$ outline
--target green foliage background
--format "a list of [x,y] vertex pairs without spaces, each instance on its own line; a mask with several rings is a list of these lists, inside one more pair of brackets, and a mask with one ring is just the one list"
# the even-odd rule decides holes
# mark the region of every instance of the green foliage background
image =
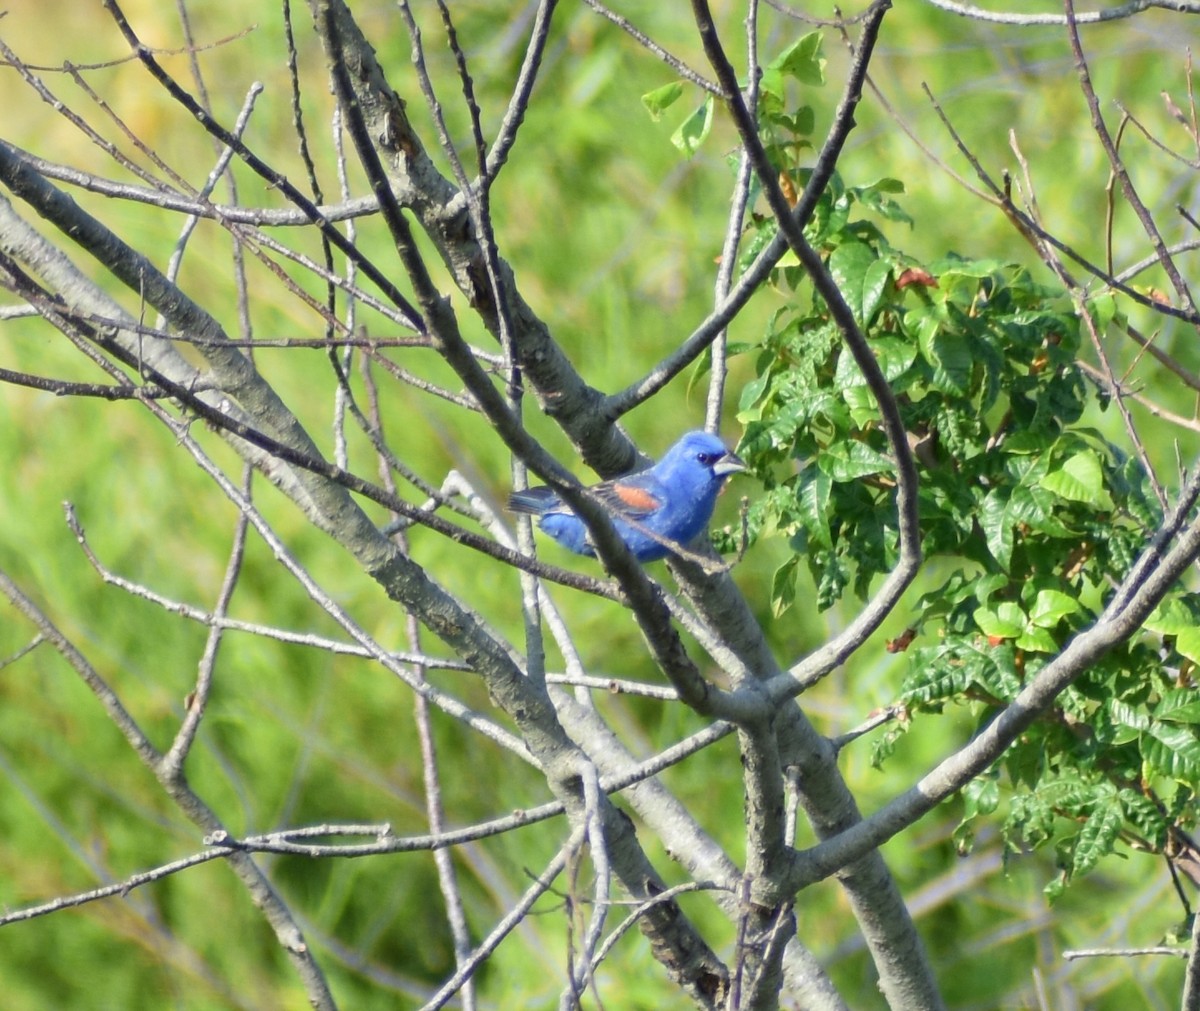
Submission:
[[[689,89],[654,123],[641,97],[675,78],[586,8],[564,7],[544,76],[513,159],[493,193],[500,244],[529,298],[592,384],[613,391],[636,379],[706,315],[725,220],[733,130],[720,111],[698,152],[684,160],[669,138],[702,97]],[[92,659],[161,746],[177,727],[206,631],[99,582],[62,520],[61,500],[73,502],[97,553],[117,572],[173,598],[207,607],[221,583],[234,512],[136,406],[68,401],[5,387],[0,407],[0,564],[32,592]],[[358,660],[231,634],[223,648],[215,697],[188,777],[236,834],[322,821],[389,821],[398,833],[425,827],[410,693]],[[1057,956],[1065,947],[1154,942],[1182,917],[1161,863],[1129,851],[1050,907],[1042,891],[1056,875],[1053,857],[1011,857],[1002,868],[995,827],[980,827],[972,856],[959,860],[954,826],[990,803],[983,786],[888,845],[885,856],[908,896],[952,1007],[1002,1007],[1029,984],[1031,967],[1091,1008],[1126,1008],[1148,995],[1174,1004],[1182,971],[1174,962],[1066,964]],[[92,887],[196,850],[197,834],[163,797],[73,674],[45,648],[0,671],[0,904],[14,908]],[[5,928],[0,954],[6,1008],[298,1007],[304,1002],[276,945],[226,868],[215,862],[118,899]],[[1047,225],[1102,262],[1105,163],[1088,133],[1061,30],[988,28],[912,3],[890,14],[873,74],[904,121],[958,173],[968,172],[918,89],[926,81],[986,167],[1016,169],[1009,129],[1029,160]],[[263,860],[302,915],[345,1008],[410,1007],[453,966],[432,863],[425,855],[358,861]],[[874,215],[880,242],[922,263],[987,260],[1023,291],[1048,281],[1011,225],[923,156],[870,96],[839,169],[846,188],[899,180],[911,224]],[[1165,89],[1183,105],[1185,56],[1178,20],[1161,14],[1086,32],[1098,93],[1122,101],[1158,135],[1183,141],[1157,95]],[[297,179],[278,10],[262,7],[254,31],[199,54],[219,116],[231,122],[251,80],[267,84],[248,137]],[[933,563],[875,642],[804,700],[822,730],[839,734],[912,688],[910,660],[883,649],[922,613],[921,598],[953,579],[954,565]],[[508,464],[482,423],[392,385],[383,400],[406,459],[433,480],[454,466],[502,499]],[[850,612],[812,608],[823,588],[806,563],[789,570],[786,609],[778,573],[791,556],[787,536],[761,536],[735,573],[784,658],[802,655]],[[437,723],[447,808],[461,824],[545,800],[544,785],[449,722]],[[865,811],[893,795],[973,731],[981,712],[954,702],[897,740],[881,769],[867,741],[846,750],[843,768]],[[8,12],[0,33],[29,63],[99,63],[125,54],[101,10],[50,1]],[[257,492],[289,546],[382,642],[406,648],[402,615],[264,484]],[[565,942],[561,911],[548,901],[483,976],[492,1007],[554,1006]],[[210,143],[127,62],[88,75],[140,135],[170,162],[195,167],[197,183],[213,159]],[[535,827],[457,853],[474,929],[480,935],[552,853],[556,840]],[[488,124],[495,126],[521,55],[518,11],[476,1],[454,5]],[[729,741],[664,777],[736,857],[742,826],[735,751]],[[326,634],[334,632],[254,538],[233,609],[240,618]],[[803,895],[800,925],[823,923],[824,958],[853,1007],[878,1006],[866,959],[835,884]],[[608,604],[567,598],[571,622],[594,673],[653,677],[632,623]],[[416,530],[413,550],[449,587],[513,632],[515,576],[483,581],[473,555]],[[4,68],[5,137],[48,156],[109,170]],[[262,351],[258,362],[289,398],[309,403],[309,428],[328,452],[333,382],[319,352]],[[678,1000],[635,937],[624,941],[600,988],[610,1007],[665,1007]],[[680,380],[625,421],[641,447],[656,453],[703,416],[702,385]],[[184,268],[184,287],[235,328],[225,233],[202,223]],[[54,333],[28,321],[6,324],[5,366],[87,379],[95,376]],[[645,747],[697,724],[681,707],[600,699],[630,742]],[[141,249],[166,255],[179,222],[79,193],[77,199]],[[1175,201],[1192,202],[1186,176],[1132,134],[1127,159],[1164,222]],[[257,336],[318,336],[316,321],[255,266]],[[796,333],[784,284],[741,316],[730,339],[752,345]],[[726,435],[754,439],[762,402],[744,387],[763,372],[750,353],[735,358]],[[636,23],[697,67],[704,64],[683,8],[647,4]],[[410,87],[407,41],[392,10],[360,12],[402,91]],[[818,140],[828,125],[847,58],[832,33],[825,40],[830,87],[803,91]],[[768,533],[790,521],[767,513],[787,463],[761,453],[757,479],[741,481]],[[328,103],[319,54],[300,10],[296,12],[313,125]],[[126,11],[152,45],[180,44],[169,7],[140,2]],[[251,15],[214,5],[193,11],[197,38],[212,42],[251,25]],[[1195,454],[1195,436],[1168,429],[1149,449],[1164,474]],[[1136,374],[1157,402],[1190,415],[1193,398],[1144,363]],[[29,628],[10,611],[0,622],[0,658],[27,644]],[[1168,323],[1159,341],[1186,366],[1200,368],[1196,346]],[[1122,431],[1079,392],[1081,421],[1119,445]],[[1120,263],[1146,254],[1137,232],[1119,217],[1114,253]],[[484,693],[463,675],[438,673],[471,703],[486,709]],[[801,32],[774,24],[762,52],[780,52]],[[384,229],[366,224],[360,241],[387,264]],[[732,933],[699,898],[686,907],[708,927]],[[53,88],[83,109],[88,103],[66,79],[48,73]],[[529,424],[565,455],[566,443],[544,418]],[[239,172],[244,202],[262,187]],[[737,504],[725,501],[717,524],[734,522]],[[233,457],[208,437],[208,448],[229,465]],[[918,637],[914,650],[938,650],[932,637]],[[1163,286],[1152,270],[1138,284]]]

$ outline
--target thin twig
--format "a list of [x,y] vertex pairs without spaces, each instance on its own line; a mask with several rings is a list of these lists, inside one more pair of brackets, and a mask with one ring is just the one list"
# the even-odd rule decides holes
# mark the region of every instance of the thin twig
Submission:
[[[154,772],[161,786],[189,819],[206,831],[221,831],[222,827],[216,815],[180,776],[172,775],[162,764],[163,757],[142,731],[115,693],[84,656],[50,619],[4,572],[0,571],[0,590],[55,648],[98,699],[109,717],[143,763]],[[336,1005],[320,967],[304,939],[303,932],[286,904],[247,854],[231,854],[230,864],[274,931],[277,939],[295,969],[310,1002],[316,1011],[336,1011]],[[57,909],[73,903],[59,898],[52,905]],[[0,925],[7,921],[0,916]]]
[[1076,62],[1081,87],[1091,115],[1093,130],[1107,154],[1111,168],[1119,181],[1126,200],[1133,209],[1178,297],[1194,318],[1199,314],[1189,288],[1170,255],[1154,219],[1137,192],[1120,157],[1117,145],[1107,128],[1101,113],[1099,99],[1095,92],[1080,38],[1073,0],[1065,0],[1068,35]]
[[633,25],[628,19],[604,6],[599,0],[582,0],[586,5],[628,34],[652,55],[668,65],[682,78],[695,85],[717,98],[725,97],[719,85],[713,83],[691,68]]
[[525,893],[465,962],[459,966],[455,974],[446,982],[432,999],[422,1006],[421,1011],[433,1011],[444,1006],[511,932],[522,923],[535,902],[551,887],[555,878],[562,872],[571,856],[577,851],[583,840],[585,830],[582,826],[575,830],[556,855]]
[[[714,290],[714,301],[719,306],[728,298],[735,269],[754,170],[750,157],[743,147],[739,155],[739,162]],[[712,432],[719,432],[728,370],[727,349],[728,328],[722,328],[716,335],[709,349],[711,369],[706,408],[705,427]],[[747,66],[758,69],[758,0],[749,0],[745,21],[746,33]],[[745,94],[745,102],[752,116],[757,116],[759,84],[759,72],[751,72]]]
[[137,36],[115,0],[103,0],[103,5],[110,13],[127,42],[154,79],[212,135],[234,150],[246,164],[308,216],[311,224],[346,256],[354,260],[359,267],[412,323],[414,329],[421,329],[416,323],[420,315],[383,271],[363,255],[339,232],[320,216],[317,206],[283,175],[273,169],[246,145],[217,122],[169,75]]
[[[605,398],[604,410],[607,417],[618,418],[649,399],[700,356],[746,305],[790,247],[782,229],[740,277],[727,297],[677,348],[640,379]],[[835,170],[838,159],[855,124],[854,114],[862,97],[862,87],[888,4],[875,0],[865,16],[862,36],[828,135],[811,169],[807,184],[791,214],[797,228],[802,229],[810,219]]]
[[[1016,13],[990,11],[952,0],[924,0],[930,5],[950,13],[974,20],[990,23],[1014,25],[1027,27],[1037,25],[1064,25],[1069,23],[1068,16],[1053,14]],[[1180,13],[1200,13],[1200,4],[1187,0],[1128,0],[1124,4],[1102,10],[1083,13],[1076,16],[1075,20],[1080,24],[1097,24],[1109,21],[1125,20],[1152,9],[1165,9]]]
[[[195,685],[187,697],[185,717],[170,748],[162,760],[162,767],[166,775],[173,778],[181,776],[183,765],[194,742],[207,707],[213,682],[218,653],[223,640],[224,630],[217,625],[212,625],[209,630]],[[242,513],[235,520],[233,541],[225,574],[213,611],[215,616],[224,617],[227,613],[243,567],[248,521]],[[249,464],[244,464],[242,477],[244,494],[249,498],[252,490],[253,472]]]
[[478,184],[482,187],[490,186],[506,162],[525,117],[537,77],[540,70],[550,32],[552,16],[557,5],[557,0],[539,0],[521,68],[499,128],[486,157],[484,173]]

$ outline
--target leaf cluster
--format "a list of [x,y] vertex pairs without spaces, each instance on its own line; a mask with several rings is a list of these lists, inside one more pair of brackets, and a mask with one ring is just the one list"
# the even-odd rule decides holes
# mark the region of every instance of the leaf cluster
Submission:
[[[1066,292],[1039,282],[1023,266],[951,253],[933,262],[920,263],[889,243],[878,222],[910,222],[897,200],[904,186],[892,178],[854,187],[835,177],[807,226],[808,240],[822,253],[897,398],[920,468],[920,526],[925,558],[944,558],[945,581],[918,601],[902,694],[907,716],[877,743],[875,761],[886,759],[918,713],[939,711],[949,703],[971,705],[981,728],[1012,700],[1031,676],[1099,615],[1107,589],[1122,577],[1164,516],[1143,466],[1093,425],[1106,405],[1075,366],[1084,328]],[[1175,830],[1193,825],[1192,801],[1200,778],[1200,707],[1191,699],[1200,597],[1178,590],[1160,609],[1145,631],[1088,672],[1007,754],[1000,768],[967,790],[957,843],[969,849],[975,820],[1001,807],[1000,771],[1008,778],[1005,835],[1013,851],[1053,844],[1062,871],[1047,889],[1052,896],[1124,841],[1161,852]],[[785,258],[771,279],[784,300],[760,341],[737,349],[754,360],[754,377],[742,391],[738,415],[746,430],[739,451],[766,488],[748,516],[751,537],[786,537],[792,552],[773,576],[772,607],[777,616],[793,605],[806,567],[823,611],[851,592],[860,597],[897,562],[895,469],[865,377],[846,348],[824,302],[808,287],[801,267]],[[1085,308],[1101,331],[1119,312],[1113,295],[1101,292]],[[776,159],[788,148],[777,135],[806,117],[767,117]],[[745,262],[775,236],[772,221],[755,221]],[[778,160],[799,191],[807,175]]]

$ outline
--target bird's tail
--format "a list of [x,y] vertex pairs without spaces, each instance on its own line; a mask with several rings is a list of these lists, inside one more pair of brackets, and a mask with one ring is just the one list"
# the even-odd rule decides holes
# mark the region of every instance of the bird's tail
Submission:
[[561,505],[561,501],[551,488],[547,486],[538,486],[511,493],[507,501],[507,507],[511,512],[540,515],[556,508]]

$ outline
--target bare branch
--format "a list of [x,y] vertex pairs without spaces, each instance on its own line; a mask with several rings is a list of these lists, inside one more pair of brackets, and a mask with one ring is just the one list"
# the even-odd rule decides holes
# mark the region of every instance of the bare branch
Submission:
[[709,81],[691,68],[633,25],[628,19],[604,6],[599,0],[583,0],[591,9],[614,24],[629,35],[641,46],[658,59],[670,66],[681,78],[697,86],[717,98],[723,98],[724,94],[719,86]]
[[1068,34],[1074,54],[1081,87],[1090,110],[1093,129],[1108,157],[1113,172],[1120,183],[1122,192],[1135,213],[1159,259],[1159,263],[1174,287],[1177,296],[1194,320],[1200,315],[1190,290],[1171,258],[1154,219],[1136,191],[1119,155],[1117,147],[1103,119],[1078,32],[1073,0],[1066,0]]
[[[719,306],[681,344],[679,348],[641,379],[606,398],[605,411],[611,417],[620,417],[651,397],[699,357],[745,306],[789,248],[788,238],[782,228],[741,276]],[[854,113],[862,97],[862,87],[882,22],[889,5],[877,2],[872,4],[864,24],[862,37],[828,135],[813,166],[807,183],[795,206],[789,213],[796,229],[802,229],[807,224],[830,180],[848,137],[855,125]]]
[[557,0],[540,0],[530,31],[530,38],[518,77],[499,129],[487,154],[485,171],[479,183],[490,187],[509,157],[519,130],[524,120],[549,39],[552,15],[557,6]]
[[[0,571],[0,591],[34,625],[45,640],[52,644],[97,698],[114,724],[146,767],[154,772],[164,790],[194,824],[209,832],[223,830],[215,814],[183,780],[165,767],[162,755],[149,740],[109,686],[82,654],[33,601],[4,572]],[[264,875],[247,854],[233,854],[229,863],[271,926],[303,985],[312,1006],[319,1011],[334,1011],[336,1005],[323,975],[290,911]],[[69,900],[57,900],[38,912],[23,916],[38,915],[79,903]],[[116,891],[101,889],[105,896],[120,893]],[[93,891],[93,897],[103,897]]]
[[[1070,16],[1050,14],[995,12],[950,0],[924,0],[934,7],[967,18],[984,22],[1027,27],[1037,25],[1066,25]],[[1127,0],[1127,2],[1104,10],[1087,12],[1077,16],[1076,21],[1080,24],[1095,24],[1118,20],[1124,20],[1153,9],[1164,9],[1182,13],[1200,13],[1200,5],[1187,0]]]

